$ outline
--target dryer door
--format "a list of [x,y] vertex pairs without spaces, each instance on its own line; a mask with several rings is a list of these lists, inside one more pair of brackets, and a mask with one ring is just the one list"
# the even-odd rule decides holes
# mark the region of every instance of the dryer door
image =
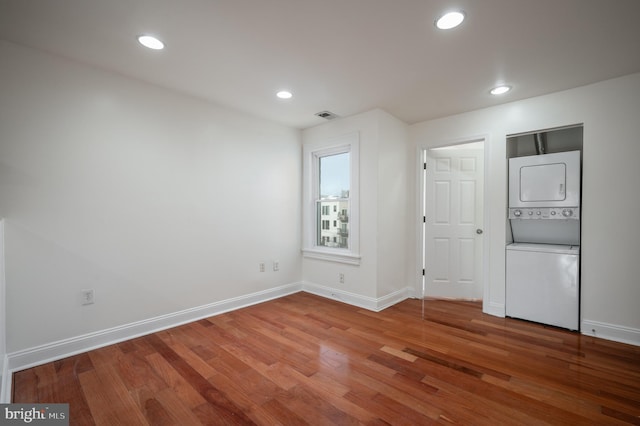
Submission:
[[580,151],[575,151],[513,158],[509,159],[509,208],[556,207],[580,207]]
[[520,201],[529,203],[534,202],[550,202],[566,200],[566,163],[555,163],[553,164],[547,164],[533,165],[520,167],[520,178],[519,197]]

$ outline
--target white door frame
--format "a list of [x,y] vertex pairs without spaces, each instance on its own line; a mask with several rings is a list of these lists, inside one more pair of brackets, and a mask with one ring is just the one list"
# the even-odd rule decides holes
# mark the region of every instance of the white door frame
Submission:
[[483,311],[487,311],[490,293],[489,272],[489,256],[490,240],[489,235],[491,235],[488,207],[488,195],[491,191],[488,182],[490,152],[489,139],[488,135],[479,135],[460,139],[430,144],[426,142],[418,142],[417,147],[416,157],[417,201],[415,216],[416,220],[416,254],[416,289],[415,293],[418,297],[423,299],[425,294],[425,284],[423,272],[425,254],[424,250],[425,244],[424,225],[423,221],[425,201],[424,158],[425,152],[430,149],[479,142],[483,142],[484,147],[483,200],[483,223],[480,227],[483,231],[482,277],[483,281]]

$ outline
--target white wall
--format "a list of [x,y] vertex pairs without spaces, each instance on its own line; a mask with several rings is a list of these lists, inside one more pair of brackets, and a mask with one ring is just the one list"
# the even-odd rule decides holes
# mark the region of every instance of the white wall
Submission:
[[408,151],[408,126],[391,115],[381,111],[379,118],[377,209],[378,220],[377,224],[378,270],[377,298],[399,291],[411,285],[406,274],[405,266],[407,245],[406,241],[410,216],[407,210],[407,201],[410,194],[407,190],[407,183],[410,178],[407,167]]
[[[359,136],[360,245],[361,262],[358,266],[307,258],[303,258],[303,278],[306,284],[324,288],[321,294],[375,309],[386,306],[391,300],[396,301],[406,298],[408,282],[404,270],[406,239],[406,191],[403,185],[407,180],[408,172],[406,165],[407,146],[406,125],[383,111],[374,110],[365,113],[332,121],[303,131],[303,143],[316,146],[346,134],[358,132]],[[341,284],[338,277],[341,272],[345,275],[345,282]]]
[[[285,285],[300,282],[301,154],[299,131],[248,116],[189,97],[1,41],[0,94],[0,216],[5,216],[7,307],[7,351],[12,352]],[[80,290],[95,289],[95,305],[80,305]],[[279,273],[270,268],[271,260],[279,260]],[[259,273],[258,262],[268,263],[267,272]]]
[[[484,311],[504,316],[505,261],[504,250],[506,238],[506,135],[584,123],[581,262],[582,332],[612,339],[640,344],[640,310],[637,305],[640,298],[640,264],[637,253],[640,230],[636,219],[640,216],[640,192],[634,189],[640,179],[640,119],[640,73],[584,87],[417,124],[410,127],[410,139],[415,148],[436,146],[448,141],[471,139],[478,135],[486,135],[489,147],[488,178],[485,188],[489,215],[485,219],[485,236],[489,239],[489,298],[484,300]],[[417,264],[416,252],[409,252],[413,256],[411,269]],[[415,245],[415,240],[408,243]]]
[[10,390],[5,384],[6,375],[8,374],[8,363],[6,347],[6,308],[5,283],[4,243],[4,219],[0,218],[0,403],[4,403],[8,402],[9,396],[8,394]]

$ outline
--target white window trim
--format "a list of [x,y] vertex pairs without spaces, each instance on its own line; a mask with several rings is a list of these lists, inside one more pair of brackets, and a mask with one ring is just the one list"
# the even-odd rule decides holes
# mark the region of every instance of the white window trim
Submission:
[[[302,250],[304,258],[309,258],[355,265],[359,265],[361,258],[359,248],[359,134],[355,132],[331,139],[321,144],[306,144],[303,148],[304,168],[303,185],[303,246]],[[316,205],[318,169],[318,157],[341,153],[350,152],[349,231],[349,248],[338,248],[317,246],[315,241],[316,229]]]

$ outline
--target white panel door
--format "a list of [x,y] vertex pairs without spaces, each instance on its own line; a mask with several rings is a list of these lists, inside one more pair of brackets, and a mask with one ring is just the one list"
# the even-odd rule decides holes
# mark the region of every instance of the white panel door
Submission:
[[482,279],[483,167],[483,150],[476,148],[453,147],[449,149],[428,150],[426,156],[425,197],[424,261],[425,273],[425,297],[465,299],[481,299],[483,294]]

